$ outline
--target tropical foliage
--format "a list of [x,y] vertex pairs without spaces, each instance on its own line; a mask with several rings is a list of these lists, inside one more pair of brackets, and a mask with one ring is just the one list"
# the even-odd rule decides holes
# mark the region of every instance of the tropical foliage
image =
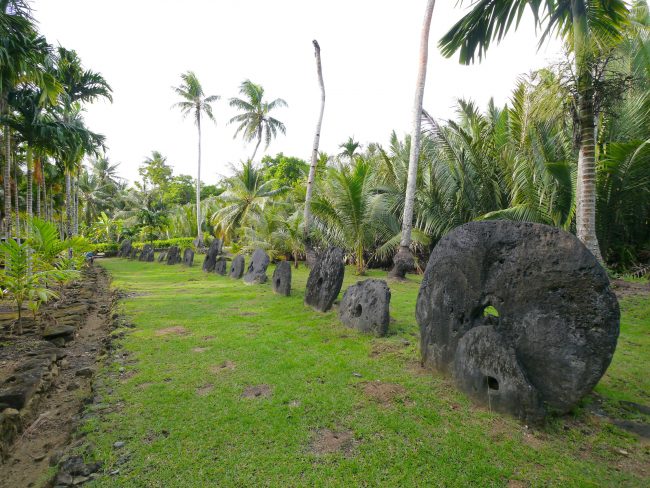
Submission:
[[[255,145],[252,157],[237,164],[214,185],[200,185],[200,178],[175,173],[165,155],[155,150],[140,163],[140,180],[129,185],[118,177],[117,166],[103,154],[103,137],[88,129],[83,120],[83,104],[111,96],[110,88],[101,75],[84,68],[74,51],[49,46],[38,34],[29,11],[22,2],[5,2],[0,19],[8,43],[1,47],[14,64],[2,65],[0,103],[4,161],[4,235],[22,240],[35,238],[30,218],[33,214],[52,224],[61,239],[83,235],[99,249],[114,250],[125,237],[135,240],[138,247],[149,241],[157,247],[221,237],[232,252],[249,252],[260,246],[275,259],[291,259],[296,265],[312,247],[341,246],[360,274],[370,267],[388,267],[399,248],[408,182],[411,137],[393,133],[386,145],[349,138],[339,144],[336,155],[318,154],[310,206],[313,221],[306,227],[303,222],[309,165],[302,159],[281,153],[255,158],[263,142],[265,147],[287,128],[274,114],[287,104],[283,98],[268,99],[263,86],[246,79],[239,87],[239,95],[227,100],[236,113],[230,120],[235,136]],[[444,55],[460,52],[462,62],[484,56],[491,41],[499,41],[525,8],[534,8],[543,36],[557,34],[568,43],[565,59],[518,80],[506,105],[480,107],[470,100],[459,100],[453,120],[437,120],[424,111],[415,184],[410,249],[420,267],[437,241],[453,228],[471,220],[508,219],[541,222],[579,234],[579,219],[592,218],[585,211],[585,181],[592,183],[597,243],[607,265],[623,268],[650,261],[650,21],[646,2],[539,2],[482,0],[440,41]],[[202,119],[218,120],[217,96],[206,96],[195,74],[188,70],[175,90],[182,113],[192,116],[200,133]],[[585,18],[588,30],[581,39],[590,45],[576,48],[575,35]],[[586,160],[593,152],[593,180]],[[585,109],[593,115],[585,133]]]

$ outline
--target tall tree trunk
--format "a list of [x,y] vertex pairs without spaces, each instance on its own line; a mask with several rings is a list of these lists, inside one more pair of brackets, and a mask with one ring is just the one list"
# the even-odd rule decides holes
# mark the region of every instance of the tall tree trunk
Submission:
[[252,154],[251,161],[253,161],[255,157],[255,156],[260,145],[262,139],[260,134],[260,136],[258,139],[258,141],[254,149],[253,156]]
[[588,37],[589,33],[584,6],[581,1],[571,0],[575,59],[578,88],[578,103],[580,130],[580,143],[576,195],[576,233],[579,240],[586,246],[599,262],[603,263],[596,232],[596,172],[595,149],[595,130],[593,96],[594,96],[593,77],[591,72]]
[[304,213],[303,236],[305,244],[307,264],[312,265],[315,258],[314,252],[311,243],[310,235],[312,215],[311,212],[311,204],[313,192],[313,188],[318,160],[318,151],[326,96],[322,72],[322,68],[320,52],[320,47],[317,40],[313,40],[316,62],[317,73],[321,94],[321,102],[320,109],[312,150],[310,166],[307,182]]
[[201,202],[200,198],[201,184],[201,125],[200,112],[197,112],[198,143],[198,166],[197,170],[196,193],[196,204],[197,226],[197,247],[202,247],[203,243],[201,228]]
[[33,179],[32,167],[33,161],[33,150],[28,144],[27,149],[26,167],[27,175],[26,203],[26,210],[28,222],[32,220],[33,214],[32,204],[33,202],[33,187],[32,189]]
[[41,184],[37,182],[36,189],[36,215],[40,218],[42,218],[41,197]]
[[425,12],[421,35],[419,64],[412,118],[412,131],[406,192],[402,226],[402,236],[399,249],[394,258],[394,265],[389,274],[392,278],[404,279],[407,272],[413,270],[415,266],[414,257],[410,249],[417,175],[420,147],[422,109],[427,67],[429,34],[432,15],[436,0],[428,0]]
[[9,126],[5,125],[4,128],[5,156],[4,181],[4,222],[5,234],[7,238],[11,238],[11,228],[12,224],[11,217],[11,170],[11,136]]
[[65,229],[66,237],[72,236],[72,202],[71,193],[72,193],[70,172],[66,170],[65,175],[65,183],[66,187],[65,204]]
[[75,236],[79,233],[79,225],[78,217],[79,213],[78,190],[78,177],[74,177],[72,180],[73,184],[73,199],[74,205],[73,209],[74,223],[73,231]]
[[17,164],[13,164],[14,176],[14,192],[15,222],[15,228],[16,226],[15,233],[16,237],[20,242],[21,232],[20,225],[19,204],[18,177]]

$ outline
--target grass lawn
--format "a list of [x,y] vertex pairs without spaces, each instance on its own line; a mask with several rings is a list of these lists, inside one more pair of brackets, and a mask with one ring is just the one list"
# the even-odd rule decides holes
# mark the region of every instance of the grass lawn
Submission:
[[[339,324],[336,310],[322,315],[302,305],[307,270],[294,270],[292,297],[277,297],[269,284],[250,286],[220,275],[202,273],[200,263],[192,268],[110,259],[100,261],[113,275],[113,285],[134,295],[122,301],[123,312],[135,326],[120,343],[127,361],[107,363],[98,384],[103,404],[91,407],[102,414],[90,417],[84,426],[95,458],[105,461],[105,473],[92,487],[318,486],[647,486],[650,446],[611,424],[605,417],[595,415],[588,404],[603,400],[602,410],[622,416],[618,400],[649,404],[650,297],[626,299],[622,304],[622,331],[613,365],[593,395],[573,415],[553,420],[541,431],[474,405],[444,378],[419,369],[419,330],[413,314],[420,280],[390,284],[392,292],[390,336],[383,338],[364,336]],[[348,267],[343,289],[359,279]],[[628,413],[630,420],[643,420],[638,413]],[[386,277],[384,272],[371,272],[370,277]]]

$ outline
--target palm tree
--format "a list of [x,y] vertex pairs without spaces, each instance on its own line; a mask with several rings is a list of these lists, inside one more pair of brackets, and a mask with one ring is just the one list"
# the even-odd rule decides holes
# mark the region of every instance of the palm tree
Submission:
[[517,26],[521,15],[527,6],[532,10],[536,23],[541,24],[543,19],[546,23],[542,41],[555,30],[566,41],[573,53],[578,96],[578,115],[580,134],[580,145],[578,161],[578,178],[576,192],[576,232],[578,237],[601,263],[602,258],[596,234],[596,179],[593,64],[595,48],[619,39],[629,14],[625,1],[619,0],[480,0],[439,42],[443,54],[448,57],[460,50],[460,62],[467,64],[473,62],[476,55],[481,59],[485,54],[492,40],[500,41],[512,25]]
[[382,195],[376,192],[371,163],[365,158],[358,156],[352,165],[341,165],[337,168],[330,168],[324,187],[312,204],[316,227],[323,234],[325,242],[338,244],[353,255],[358,274],[364,274],[366,267],[366,256],[377,241],[386,242],[391,236],[386,225],[388,212]]
[[305,199],[304,214],[303,239],[309,255],[312,252],[310,237],[309,237],[311,221],[311,206],[314,183],[318,161],[318,151],[326,96],[322,72],[320,49],[319,43],[315,40],[312,41],[315,49],[315,53],[317,73],[321,94],[321,102],[319,116],[316,128],[312,150],[310,166],[307,181]]
[[72,133],[67,135],[62,152],[65,156],[64,163],[66,170],[66,215],[68,235],[72,235],[74,229],[75,233],[78,225],[77,219],[76,184],[73,179],[79,173],[81,161],[85,155],[96,151],[98,143],[103,143],[103,137],[95,138],[96,134],[86,130],[80,115],[81,104],[93,102],[100,98],[104,98],[112,102],[112,89],[104,78],[98,73],[83,68],[80,59],[75,51],[58,47],[56,65],[51,72],[64,89],[61,95],[61,112],[63,123],[74,129]]
[[413,222],[413,212],[416,188],[417,170],[420,147],[420,140],[421,118],[428,57],[428,45],[430,26],[435,0],[428,0],[426,7],[421,34],[417,81],[412,116],[412,127],[408,176],[405,198],[404,211],[402,221],[402,237],[399,249],[394,258],[394,265],[389,275],[398,279],[404,279],[407,271],[413,269],[415,262],[410,247]]
[[197,229],[197,245],[202,246],[201,218],[200,199],[201,173],[201,117],[203,113],[210,120],[216,123],[212,110],[212,104],[221,98],[217,95],[205,96],[203,89],[196,75],[193,72],[189,71],[181,75],[182,84],[177,87],[173,87],[174,91],[182,100],[173,106],[179,108],[185,117],[192,114],[198,131],[198,162],[196,186],[196,207]]
[[40,86],[48,98],[55,97],[59,86],[50,75],[44,71],[43,64],[49,52],[49,46],[43,37],[39,36],[34,25],[29,5],[24,0],[0,0],[0,37],[2,41],[0,45],[0,92],[0,117],[4,126],[3,137],[5,146],[4,189],[4,230],[7,237],[11,235],[11,134],[11,130],[6,124],[9,113],[9,93],[21,82],[31,82]]
[[339,145],[339,149],[343,150],[339,153],[339,157],[347,159],[350,164],[353,164],[356,156],[360,154],[358,152],[361,148],[361,144],[353,139],[353,137],[349,137],[347,141]]
[[257,141],[251,160],[255,158],[260,143],[264,140],[266,149],[279,132],[286,135],[286,129],[283,123],[269,115],[271,111],[277,108],[288,106],[285,100],[278,98],[270,102],[264,101],[264,88],[246,79],[240,86],[240,93],[244,98],[232,98],[228,101],[231,107],[238,109],[241,113],[231,118],[229,123],[239,123],[234,135],[235,139],[241,131],[246,142]]
[[268,202],[275,196],[285,191],[284,187],[274,189],[275,181],[271,180],[264,181],[261,172],[253,164],[252,159],[242,163],[241,169],[237,170],[234,176],[227,181],[227,190],[220,196],[225,204],[222,208],[213,214],[212,219],[213,225],[220,226],[224,233],[232,237],[237,229],[244,225],[250,224],[250,221],[260,216]]

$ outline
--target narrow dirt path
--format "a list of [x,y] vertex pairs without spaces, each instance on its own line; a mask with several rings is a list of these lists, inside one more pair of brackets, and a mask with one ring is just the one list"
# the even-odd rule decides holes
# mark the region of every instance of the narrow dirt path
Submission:
[[11,448],[9,457],[0,468],[0,486],[10,488],[40,486],[49,484],[48,470],[58,462],[69,442],[71,434],[77,426],[79,415],[85,399],[91,395],[91,384],[97,358],[105,348],[110,331],[112,296],[108,274],[101,267],[94,267],[85,274],[82,286],[93,290],[92,297],[95,302],[90,308],[84,324],[78,328],[74,340],[66,344],[65,350],[66,356],[59,361],[59,373],[54,380],[49,390],[40,401],[37,412],[33,416],[34,420],[18,437]]

